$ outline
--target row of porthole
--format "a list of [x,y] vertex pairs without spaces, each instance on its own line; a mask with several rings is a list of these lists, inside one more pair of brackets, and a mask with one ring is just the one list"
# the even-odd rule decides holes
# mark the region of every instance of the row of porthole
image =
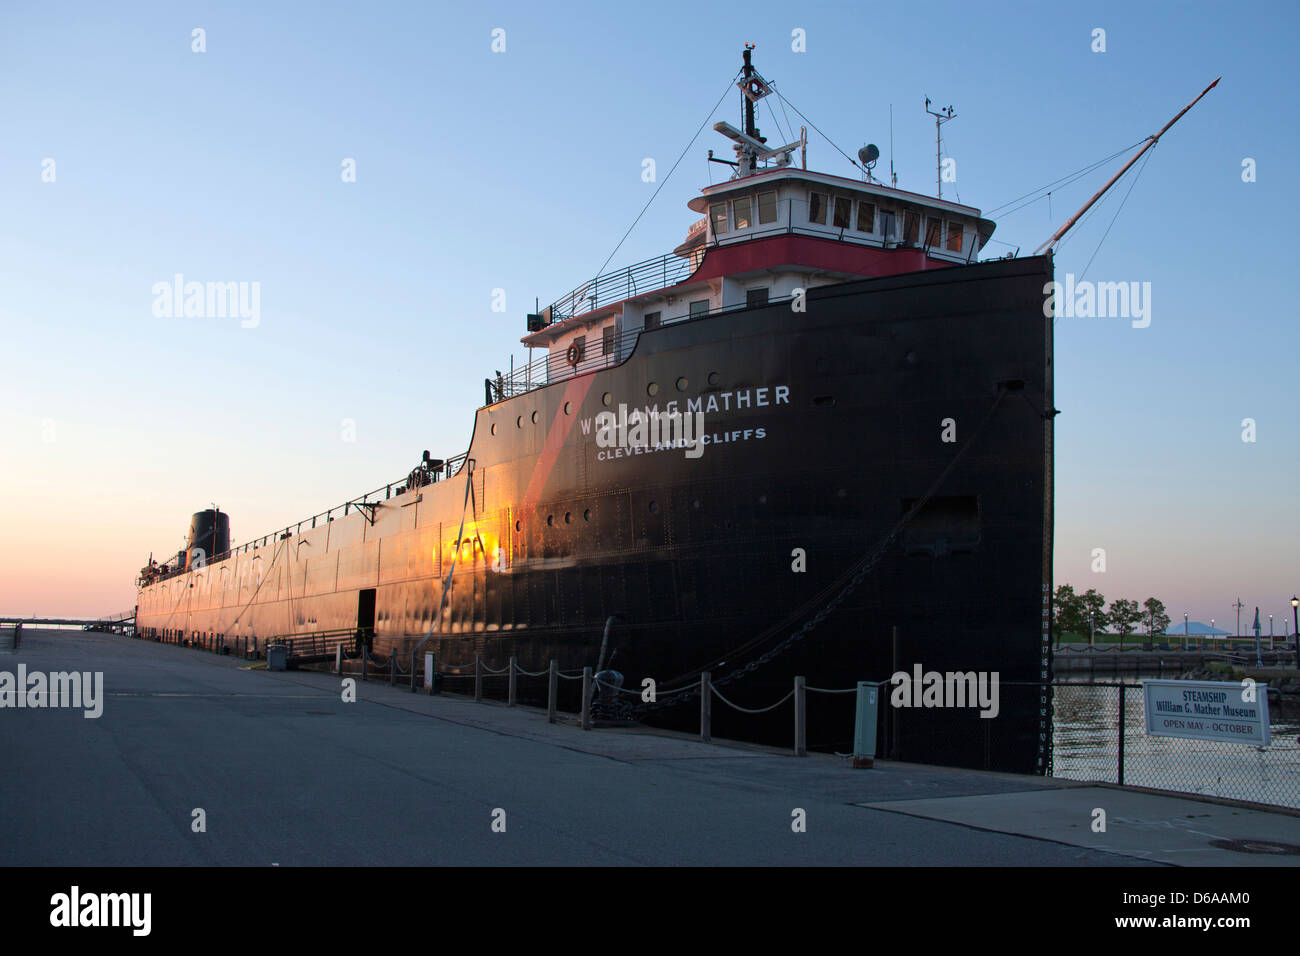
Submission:
[[[659,509],[656,500],[650,500],[647,505],[648,511],[652,514],[657,513]],[[564,524],[572,523],[573,512],[565,512],[562,519]],[[553,527],[555,523],[555,514],[547,514],[547,527]],[[583,513],[583,519],[587,522],[591,521],[592,513],[590,509],[585,509]],[[760,505],[766,505],[769,497],[765,494],[761,494],[757,500]],[[698,510],[701,506],[700,499],[693,499],[692,504],[692,510]],[[514,526],[517,533],[522,531],[522,520],[516,519]],[[845,492],[842,488],[837,490],[837,496],[844,497]]]
[[[675,384],[678,392],[685,392],[689,386],[689,381],[684,375],[677,379]],[[657,396],[659,392],[659,386],[657,382],[650,382],[647,386],[647,394],[651,397]],[[602,404],[607,407],[612,406],[614,397],[612,392],[604,392],[602,396]],[[720,381],[720,375],[716,372],[710,372],[708,376],[708,382],[710,386],[716,386]],[[538,410],[533,410],[530,416],[531,423],[537,424],[541,415]],[[563,407],[564,415],[572,415],[572,402],[565,402]],[[516,427],[522,430],[523,420],[523,414],[516,417]],[[495,436],[498,432],[498,423],[493,423],[490,428],[491,434]]]

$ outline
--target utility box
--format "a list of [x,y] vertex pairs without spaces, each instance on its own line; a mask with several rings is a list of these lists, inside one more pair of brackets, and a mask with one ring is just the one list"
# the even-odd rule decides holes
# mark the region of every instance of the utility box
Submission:
[[287,668],[287,646],[282,644],[273,644],[266,647],[268,670],[275,671],[285,671]]
[[874,766],[875,748],[876,744],[879,685],[873,682],[858,682],[857,686],[853,764],[854,769],[870,768]]

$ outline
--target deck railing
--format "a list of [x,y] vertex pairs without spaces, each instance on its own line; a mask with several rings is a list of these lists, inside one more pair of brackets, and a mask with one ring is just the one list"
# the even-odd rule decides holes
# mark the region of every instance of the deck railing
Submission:
[[[246,542],[219,554],[204,556],[204,564],[215,564],[237,554],[257,550],[302,532],[305,525],[308,530],[317,526],[318,521],[325,523],[335,520],[335,511],[341,512],[337,517],[345,517],[355,511],[365,512],[367,508],[424,486],[418,483],[411,484],[417,472],[413,471],[401,480],[393,482],[302,520],[285,528]],[[445,461],[438,469],[421,473],[428,479],[425,483],[448,480],[458,475],[468,458],[468,451]],[[182,568],[176,567],[153,576],[145,584],[168,580],[195,568]]]

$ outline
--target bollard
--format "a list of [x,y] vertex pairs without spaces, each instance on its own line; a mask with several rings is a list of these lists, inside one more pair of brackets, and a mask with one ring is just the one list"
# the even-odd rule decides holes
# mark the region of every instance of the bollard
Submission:
[[475,661],[474,690],[474,700],[477,702],[481,701],[482,695],[482,684],[483,680],[482,663],[481,655],[476,654]]
[[342,675],[342,645],[338,644],[336,647],[336,656],[335,667],[336,675]]
[[558,662],[555,658],[549,660],[547,718],[549,723],[554,723],[556,719],[556,714],[558,683]]
[[806,677],[797,675],[794,679],[794,715],[795,727],[794,756],[803,757],[807,755],[806,746]]
[[700,693],[701,697],[700,710],[700,740],[705,743],[711,743],[711,701],[712,697],[711,686],[711,673],[706,671],[701,673],[700,684]]
[[590,730],[592,726],[590,710],[590,704],[592,688],[592,668],[584,665],[582,680],[581,726],[584,731]]
[[432,652],[425,653],[425,681],[429,695],[437,694],[436,675],[436,655]]
[[516,706],[517,694],[517,683],[516,664],[517,658],[514,656],[510,656],[508,664],[508,706],[512,707]]

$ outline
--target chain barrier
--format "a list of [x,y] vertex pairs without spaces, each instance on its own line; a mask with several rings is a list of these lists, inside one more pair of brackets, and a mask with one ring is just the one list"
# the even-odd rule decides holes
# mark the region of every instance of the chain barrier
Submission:
[[710,683],[710,689],[714,696],[735,710],[748,714],[761,714],[774,710],[782,705],[794,696],[793,689],[774,704],[768,707],[753,709],[742,707],[729,700],[718,691],[717,688]]
[[819,688],[806,685],[805,689],[810,692],[814,692],[832,694],[838,694],[857,693],[858,687],[843,689],[833,689]]

